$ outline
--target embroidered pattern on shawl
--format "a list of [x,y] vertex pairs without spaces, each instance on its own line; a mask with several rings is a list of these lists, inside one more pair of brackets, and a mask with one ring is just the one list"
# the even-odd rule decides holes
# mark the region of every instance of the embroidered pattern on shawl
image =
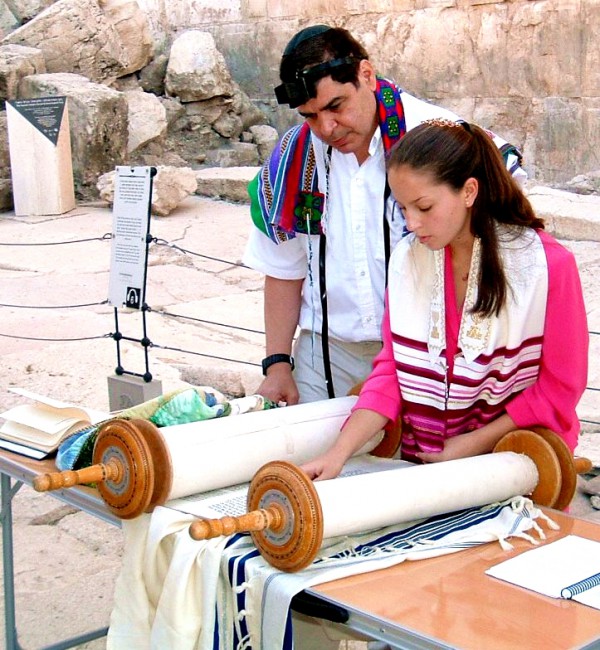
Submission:
[[[320,234],[321,222],[326,208],[324,194],[319,191],[315,155],[311,140],[311,133],[307,122],[286,132],[275,148],[269,159],[248,186],[251,203],[251,214],[254,225],[277,244],[295,237],[297,233]],[[406,127],[400,89],[391,81],[378,77],[375,95],[377,102],[377,112],[385,153],[389,152],[394,143],[406,133]]]
[[546,258],[540,238],[531,230],[516,237],[506,226],[499,229],[504,267],[510,284],[508,304],[498,317],[483,319],[470,311],[477,298],[477,283],[481,248],[475,244],[458,338],[458,354],[454,361],[453,377],[447,377],[445,321],[444,251],[429,251],[412,236],[404,240],[392,257],[390,280],[390,317],[396,369],[402,397],[403,439],[403,457],[411,458],[417,450],[438,451],[442,449],[444,439],[478,428],[498,417],[510,399],[535,382],[539,373],[548,285]]

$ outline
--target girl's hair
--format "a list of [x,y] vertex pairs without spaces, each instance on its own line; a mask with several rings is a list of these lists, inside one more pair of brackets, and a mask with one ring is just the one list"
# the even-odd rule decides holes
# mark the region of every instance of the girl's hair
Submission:
[[520,228],[544,229],[544,222],[536,216],[530,203],[515,180],[505,167],[503,157],[488,133],[476,125],[442,119],[429,120],[410,130],[393,148],[387,163],[388,170],[404,165],[414,170],[429,172],[438,183],[448,185],[458,191],[463,187],[468,178],[475,178],[478,182],[478,193],[471,209],[471,233],[481,240],[482,259],[478,281],[478,298],[472,310],[484,316],[497,315],[506,302],[508,283],[500,256],[496,223],[508,224]]

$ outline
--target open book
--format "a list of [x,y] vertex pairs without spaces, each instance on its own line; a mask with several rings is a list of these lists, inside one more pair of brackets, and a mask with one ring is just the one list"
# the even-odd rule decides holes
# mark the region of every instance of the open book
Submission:
[[56,451],[61,441],[69,435],[109,417],[108,415],[94,410],[68,404],[14,387],[11,391],[33,400],[33,403],[24,404],[12,408],[0,415],[5,421],[0,427],[0,447],[36,459],[41,459]]
[[574,535],[569,535],[556,541],[532,550],[526,551],[487,570],[486,574],[550,597],[574,600],[600,610],[600,542]]

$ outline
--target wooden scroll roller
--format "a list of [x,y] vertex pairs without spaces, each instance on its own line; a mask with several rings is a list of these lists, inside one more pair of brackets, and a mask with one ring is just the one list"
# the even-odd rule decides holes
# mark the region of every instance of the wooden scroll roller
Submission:
[[[93,466],[77,470],[39,475],[32,484],[37,491],[45,491],[95,482],[102,498],[113,513],[123,519],[133,518],[169,500],[249,481],[257,470],[266,463],[279,458],[298,464],[306,462],[316,454],[323,452],[332,444],[357,399],[349,396],[335,399],[162,428],[158,428],[148,421],[137,419],[114,419],[103,424],[99,429],[93,452]],[[389,427],[357,453],[369,452],[381,456],[392,456],[400,444],[400,428]]]
[[577,474],[583,474],[590,471],[593,466],[589,459],[581,457],[573,457],[570,450],[564,441],[551,430],[540,427],[535,427],[531,430],[516,430],[505,435],[494,448],[494,452],[512,451],[530,456],[536,464],[539,475],[539,481],[531,496],[532,500],[539,505],[563,511],[571,502],[575,493],[577,484]]
[[504,500],[518,495],[529,495],[537,505],[565,508],[574,494],[576,471],[584,472],[592,465],[583,458],[575,462],[566,446],[552,431],[518,430],[510,433],[499,442],[493,454],[346,477],[313,483],[301,469],[285,461],[270,462],[261,468],[251,481],[247,499],[248,513],[242,516],[196,521],[189,528],[193,539],[203,539],[240,532],[249,532],[261,555],[275,568],[286,571],[297,571],[312,563],[325,538],[356,533]]

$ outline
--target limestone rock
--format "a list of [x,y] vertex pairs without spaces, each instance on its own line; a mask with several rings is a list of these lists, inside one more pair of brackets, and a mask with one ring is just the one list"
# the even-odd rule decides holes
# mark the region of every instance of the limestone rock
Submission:
[[263,162],[268,158],[279,138],[278,132],[274,128],[267,125],[257,125],[249,127],[249,130],[252,135],[254,141],[258,147],[259,161]]
[[165,91],[165,78],[169,57],[165,54],[160,54],[151,61],[139,71],[139,78],[141,87],[147,92],[152,92],[157,95],[163,95]]
[[557,238],[569,240],[573,239],[595,241],[600,241],[600,196],[592,195],[586,196],[542,186],[533,186],[525,191],[537,215],[546,221],[546,229]]
[[600,194],[600,169],[586,174],[579,174],[566,183],[566,189],[573,192],[586,195],[591,194]]
[[58,0],[30,21],[5,37],[3,43],[20,44],[39,48],[44,54],[47,71],[81,74],[96,82],[110,82],[144,65],[150,58],[147,30],[139,13],[134,13],[132,5],[137,3],[114,0],[106,3],[106,13],[95,0]]
[[162,145],[155,142],[150,143],[136,152],[130,159],[131,163],[137,165],[159,167],[160,165],[184,168],[188,166],[188,161],[183,158],[175,151],[165,150]]
[[259,164],[259,158],[257,146],[253,143],[233,142],[229,146],[207,151],[204,162],[207,165],[219,167],[242,167],[255,166]]
[[5,2],[0,2],[0,38],[2,38],[8,33],[16,29],[19,25],[19,21],[11,11],[7,7]]
[[188,382],[192,385],[201,386],[218,386],[221,391],[230,398],[235,398],[242,397],[249,394],[246,389],[244,381],[244,374],[237,370],[232,370],[220,367],[216,368],[189,367],[185,366],[181,368],[182,381]]
[[166,134],[167,126],[167,120],[166,109],[157,97],[151,93],[146,93],[141,90],[133,90],[124,93],[128,104],[128,126],[129,134],[127,148],[128,152],[132,152],[144,145]]
[[176,38],[171,47],[165,80],[165,87],[168,95],[177,97],[183,102],[190,102],[208,99],[219,96],[231,96],[234,90],[231,76],[223,56],[216,47],[214,39],[210,33],[198,30],[189,30]]
[[21,24],[28,22],[34,17],[52,4],[55,0],[4,0],[4,3],[19,22]]
[[181,118],[185,116],[186,111],[183,105],[177,100],[172,98],[160,97],[159,100],[164,107],[168,124],[168,128],[172,126]]
[[94,0],[59,0],[30,21],[10,34],[4,39],[4,43],[21,44],[39,48],[43,51],[48,72],[65,72],[82,74],[94,81],[106,81],[120,76],[124,67],[119,61],[123,54],[116,30],[107,20],[103,12]]
[[212,124],[218,120],[228,110],[228,105],[224,103],[222,97],[216,97],[207,100],[184,103],[185,112],[188,128],[193,131],[196,130],[202,130],[208,128],[212,128]]
[[264,112],[254,105],[246,93],[242,91],[238,84],[234,82],[233,107],[235,111],[240,117],[242,121],[243,130],[247,131],[250,126],[267,123],[267,117]]
[[[168,166],[159,166],[153,181],[152,192],[151,211],[154,216],[167,216],[187,197],[196,192],[197,185],[196,175],[190,167],[181,168]],[[114,199],[114,192],[115,170],[102,175],[98,180],[97,188],[101,198],[111,204]]]
[[13,208],[12,187],[10,164],[10,158],[8,138],[6,111],[0,112],[0,210],[9,210]]
[[110,87],[122,92],[140,90],[142,90],[138,77],[134,74],[130,74],[119,78],[110,84]]
[[68,99],[68,104],[73,162],[73,170],[76,192],[83,198],[95,198],[95,184],[99,175],[123,163],[126,157],[128,113],[127,103],[124,94],[109,88],[105,85],[94,83],[80,75],[64,73],[32,75],[23,79],[19,86],[19,96],[23,98],[41,97],[51,95],[65,95]]
[[227,111],[220,116],[212,125],[212,128],[220,135],[225,138],[228,138],[234,140],[238,140],[243,130],[243,124],[241,118],[231,111]]
[[0,100],[12,100],[17,99],[17,92],[19,81],[24,77],[29,75],[45,73],[46,69],[43,54],[40,49],[17,45],[9,45],[0,45]]
[[153,40],[147,15],[141,10],[136,0],[99,0],[99,4],[103,10],[106,17],[114,27],[119,37],[120,44],[124,51],[125,56],[121,57],[120,61],[124,68],[119,76],[132,73],[141,69],[151,60],[153,53]]
[[248,203],[249,199],[247,188],[248,184],[256,175],[260,168],[257,166],[248,167],[208,168],[196,171],[196,175],[198,188],[196,192],[198,195],[221,199],[229,201]]
[[12,194],[12,181],[9,179],[0,179],[0,210],[5,211],[12,210],[14,206]]

